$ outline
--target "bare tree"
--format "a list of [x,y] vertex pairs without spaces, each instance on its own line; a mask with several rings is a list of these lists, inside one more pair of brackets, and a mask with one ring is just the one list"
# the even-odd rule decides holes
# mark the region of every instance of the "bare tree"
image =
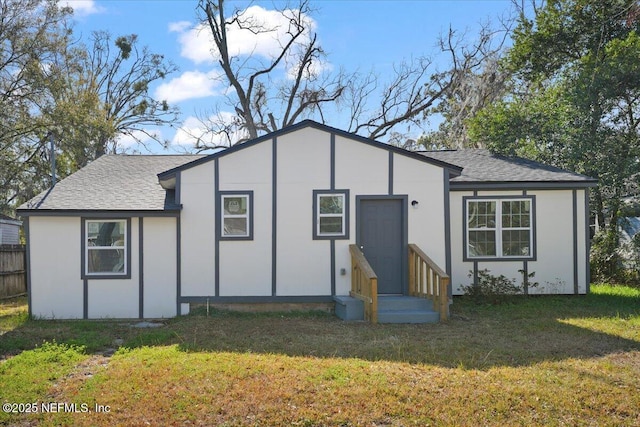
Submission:
[[[311,9],[307,0],[300,1],[295,8],[282,8],[277,11],[285,28],[262,21],[244,9],[235,8],[229,15],[225,10],[226,2],[222,0],[200,0],[199,7],[215,44],[213,52],[228,84],[232,87],[235,97],[232,102],[238,119],[221,127],[213,126],[213,132],[231,135],[238,126],[245,131],[248,138],[256,138],[260,132],[270,132],[294,123],[312,112],[322,113],[323,104],[335,102],[342,96],[346,86],[345,76],[341,73],[329,76],[322,72],[325,54],[318,43],[317,36],[311,29],[309,16]],[[254,35],[269,35],[278,40],[279,46],[269,57],[254,55],[250,58],[235,56],[230,50],[230,34],[235,31],[247,31]],[[288,76],[278,82],[273,78],[274,70],[280,71],[284,67]]]
[[[356,111],[352,119],[350,130],[359,133],[365,133],[368,137],[375,139],[391,135],[395,141],[399,135],[392,129],[399,124],[409,124],[419,127],[433,115],[444,115],[446,125],[457,131],[460,135],[466,133],[463,121],[470,109],[478,109],[477,105],[487,101],[493,91],[499,90],[501,84],[495,56],[502,48],[507,30],[495,31],[488,24],[484,24],[474,38],[465,33],[459,34],[450,28],[447,34],[440,37],[438,41],[440,63],[445,63],[448,68],[443,71],[437,68],[433,59],[426,57],[420,57],[396,66],[394,77],[382,90],[379,101],[371,104],[381,106],[372,114],[365,114],[361,111]],[[376,78],[365,79],[365,88],[379,84]],[[359,89],[359,94],[375,95],[375,90]],[[468,44],[462,41],[468,37],[476,40]],[[457,137],[448,133],[447,138]],[[359,98],[358,103],[364,102]]]
[[[462,79],[480,68],[484,60],[495,52],[494,33],[486,26],[477,34],[475,43],[465,44],[453,29],[440,39],[439,50],[448,63],[446,70],[439,70],[434,59],[424,56],[405,61],[395,66],[392,80],[384,84],[374,72],[367,73],[325,70],[325,53],[319,45],[311,16],[312,11],[308,0],[300,0],[295,6],[277,9],[280,24],[267,23],[254,16],[250,7],[243,9],[235,8],[230,14],[225,11],[226,0],[200,0],[199,9],[204,15],[204,22],[213,39],[212,53],[222,71],[222,80],[233,89],[226,100],[236,115],[232,120],[209,121],[208,126],[212,133],[224,136],[224,146],[240,142],[237,129],[243,129],[245,138],[255,138],[261,133],[274,131],[292,124],[304,118],[313,117],[324,121],[325,111],[330,109],[348,112],[348,130],[374,139],[389,138],[400,124],[419,124],[436,111],[437,106]],[[248,53],[242,55],[234,54],[232,37],[239,31],[245,31],[257,37],[267,34],[279,41],[279,48],[269,56]],[[211,147],[206,141],[200,140],[196,148]],[[276,79],[284,67],[288,77]]]

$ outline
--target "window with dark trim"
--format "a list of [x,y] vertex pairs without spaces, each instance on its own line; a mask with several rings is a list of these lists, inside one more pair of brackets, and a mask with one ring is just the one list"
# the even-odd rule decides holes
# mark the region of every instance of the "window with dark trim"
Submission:
[[349,239],[349,194],[348,190],[313,190],[313,239]]
[[534,205],[532,197],[519,197],[515,198],[465,198],[465,240],[466,244],[465,255],[466,259],[532,259],[534,255]]
[[241,191],[236,192],[226,191],[220,193],[220,203],[221,227],[220,238],[223,240],[249,240],[253,239],[253,191]]
[[83,276],[89,278],[130,278],[130,219],[83,219],[83,247],[84,255]]

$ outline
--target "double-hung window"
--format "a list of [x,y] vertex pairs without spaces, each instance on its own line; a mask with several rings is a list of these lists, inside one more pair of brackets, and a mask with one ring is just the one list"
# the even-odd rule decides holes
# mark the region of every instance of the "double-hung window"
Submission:
[[83,272],[85,277],[125,277],[129,276],[130,220],[122,219],[84,219],[84,259]]
[[534,197],[500,198],[470,198],[464,198],[465,214],[465,259],[534,259],[534,223],[533,219]]
[[220,238],[224,240],[251,240],[253,237],[253,191],[233,192],[228,191],[220,193],[221,212],[221,229]]
[[313,239],[349,239],[348,225],[349,197],[348,190],[314,190],[313,195],[313,209],[314,215],[313,228]]

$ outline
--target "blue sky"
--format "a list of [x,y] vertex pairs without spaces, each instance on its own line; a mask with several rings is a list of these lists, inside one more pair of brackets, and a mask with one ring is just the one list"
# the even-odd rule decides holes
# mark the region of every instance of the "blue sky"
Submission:
[[[455,30],[466,33],[468,38],[475,36],[480,24],[489,20],[498,27],[499,18],[512,13],[511,0],[451,0],[447,1],[429,0],[399,1],[369,0],[312,0],[312,5],[318,10],[311,16],[321,45],[328,54],[326,66],[332,69],[343,68],[347,70],[375,71],[383,82],[390,77],[394,65],[411,58],[435,53],[437,36],[451,27]],[[134,33],[138,35],[140,44],[148,46],[152,52],[162,54],[179,66],[179,71],[168,77],[162,84],[152,88],[152,94],[159,98],[166,98],[181,109],[181,120],[176,129],[169,128],[157,129],[163,138],[173,142],[170,151],[183,151],[191,146],[190,135],[198,133],[196,117],[206,117],[218,105],[218,111],[233,111],[221,102],[223,91],[220,83],[215,81],[215,61],[207,52],[207,43],[201,32],[194,31],[198,23],[196,12],[197,0],[66,0],[75,12],[75,34],[86,39],[94,30],[109,30],[114,37]],[[253,2],[258,11],[267,15],[273,2]],[[330,125],[344,127],[337,112]],[[230,1],[228,6],[242,6],[248,2]],[[135,148],[129,140],[123,139],[121,145]],[[254,43],[249,49],[255,49],[255,42],[242,40],[237,43]],[[265,55],[270,47],[264,46]],[[412,133],[421,132],[413,128]],[[244,47],[238,46],[240,53]]]

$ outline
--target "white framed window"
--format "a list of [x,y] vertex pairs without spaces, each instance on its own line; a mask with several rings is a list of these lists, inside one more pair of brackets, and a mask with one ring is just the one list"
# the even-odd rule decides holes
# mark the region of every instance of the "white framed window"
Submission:
[[492,198],[464,197],[465,215],[465,259],[471,260],[478,259],[534,259],[534,197],[529,197],[512,197]]
[[247,240],[253,238],[253,192],[250,191],[246,192],[221,192],[220,200],[221,210],[221,229],[220,238],[230,240],[238,239],[239,240]]
[[313,195],[313,205],[314,216],[313,227],[313,239],[347,239],[349,234],[348,229],[349,199],[348,190],[314,190]]
[[130,220],[124,219],[85,219],[83,223],[83,232],[84,260],[83,273],[84,277],[112,278],[129,277],[130,244],[129,240],[130,228]]

